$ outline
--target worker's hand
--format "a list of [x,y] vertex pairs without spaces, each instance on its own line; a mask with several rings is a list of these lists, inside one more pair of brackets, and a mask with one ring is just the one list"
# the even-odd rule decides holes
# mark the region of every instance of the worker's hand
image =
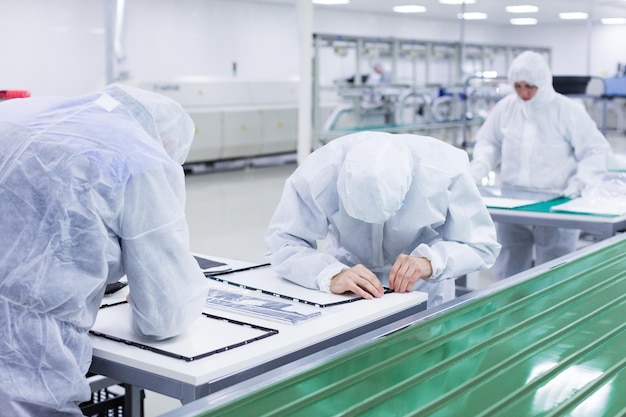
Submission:
[[382,297],[384,293],[384,289],[381,283],[374,273],[361,264],[358,264],[351,268],[343,271],[333,277],[330,283],[330,292],[337,294],[341,294],[350,291],[366,299],[378,298]]
[[432,267],[431,263],[428,259],[421,257],[415,257],[404,254],[399,255],[391,269],[389,277],[389,287],[396,292],[411,292],[418,279],[431,277],[432,273]]
[[472,176],[474,180],[477,185],[481,185],[482,181],[489,173],[489,169],[487,165],[479,161],[472,161],[470,167],[470,171]]

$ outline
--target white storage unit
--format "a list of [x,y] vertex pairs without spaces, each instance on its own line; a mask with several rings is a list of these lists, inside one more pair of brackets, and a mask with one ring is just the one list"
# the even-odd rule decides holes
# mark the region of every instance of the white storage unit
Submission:
[[293,107],[286,107],[282,108],[269,108],[261,111],[261,121],[262,141],[260,153],[263,155],[295,151],[296,147],[297,123],[297,108]]
[[253,81],[191,79],[169,82],[140,82],[137,86],[163,94],[177,101],[188,111],[196,126],[196,134],[186,163],[197,163],[262,156],[296,151],[297,133],[297,93],[298,83],[294,81]]
[[260,153],[262,137],[261,132],[261,109],[246,109],[226,110],[221,112],[224,129],[223,130],[221,159],[231,159],[239,157],[249,157],[261,154]]
[[188,111],[195,124],[195,135],[187,162],[210,161],[220,159],[222,151],[222,141],[223,135],[222,118],[222,114],[219,110],[203,109],[190,109]]

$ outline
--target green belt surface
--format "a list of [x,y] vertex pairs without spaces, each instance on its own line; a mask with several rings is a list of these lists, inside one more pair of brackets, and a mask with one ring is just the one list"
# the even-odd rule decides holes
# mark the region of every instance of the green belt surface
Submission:
[[[552,207],[561,204],[565,203],[570,201],[572,199],[565,197],[560,197],[555,199],[543,202],[536,203],[517,207],[509,208],[489,207],[491,208],[495,208],[507,210],[528,212],[532,212],[551,213]],[[603,214],[589,213],[579,212],[575,213],[569,212],[564,212],[566,213],[586,216],[605,217],[617,217],[617,215],[609,214]],[[557,211],[553,213],[564,213]]]
[[566,197],[560,197],[555,199],[543,202],[536,203],[528,205],[512,208],[511,210],[525,211],[542,212],[548,213],[551,212],[551,208],[556,205],[562,204],[571,200]]
[[387,416],[469,416],[582,416],[626,416],[626,240],[621,240],[530,278],[475,299],[335,358],[304,372],[275,383],[231,402],[203,412],[199,416]]

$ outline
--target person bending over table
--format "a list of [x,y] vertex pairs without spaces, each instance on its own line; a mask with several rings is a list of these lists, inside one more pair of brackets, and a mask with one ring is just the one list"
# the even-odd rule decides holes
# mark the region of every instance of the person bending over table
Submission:
[[132,327],[138,334],[154,339],[168,338],[183,333],[202,312],[209,284],[189,251],[188,230],[184,212],[185,186],[182,165],[190,148],[195,127],[187,113],[175,102],[158,94],[123,85],[110,85],[103,90],[74,97],[38,97],[10,100],[0,105],[0,305],[0,414],[8,416],[83,416],[78,404],[92,398],[86,376],[93,353],[87,332],[94,323],[107,285],[126,275],[129,283]]
[[[383,297],[384,285],[397,292],[422,291],[429,293],[428,307],[433,307],[454,298],[454,278],[492,266],[499,251],[494,225],[470,173],[468,157],[465,152],[434,138],[409,134],[391,134],[380,132],[361,132],[336,139],[312,153],[285,182],[282,196],[265,234],[270,263],[278,274],[305,287],[338,294],[352,292],[367,299]],[[318,250],[318,242],[327,239],[324,251]]]

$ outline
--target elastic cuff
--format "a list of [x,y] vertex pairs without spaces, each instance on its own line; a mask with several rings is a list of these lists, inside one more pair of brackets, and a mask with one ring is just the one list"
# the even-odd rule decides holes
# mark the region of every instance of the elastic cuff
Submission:
[[443,263],[440,257],[432,248],[425,244],[420,244],[411,254],[411,256],[418,257],[422,257],[427,259],[430,261],[432,269],[432,276],[426,279],[432,281],[439,281],[438,277],[442,274],[443,270]]
[[334,263],[324,268],[318,275],[317,280],[318,288],[322,291],[327,293],[331,293],[330,288],[330,283],[333,277],[339,273],[345,270],[349,269],[349,267],[343,264],[339,263]]

